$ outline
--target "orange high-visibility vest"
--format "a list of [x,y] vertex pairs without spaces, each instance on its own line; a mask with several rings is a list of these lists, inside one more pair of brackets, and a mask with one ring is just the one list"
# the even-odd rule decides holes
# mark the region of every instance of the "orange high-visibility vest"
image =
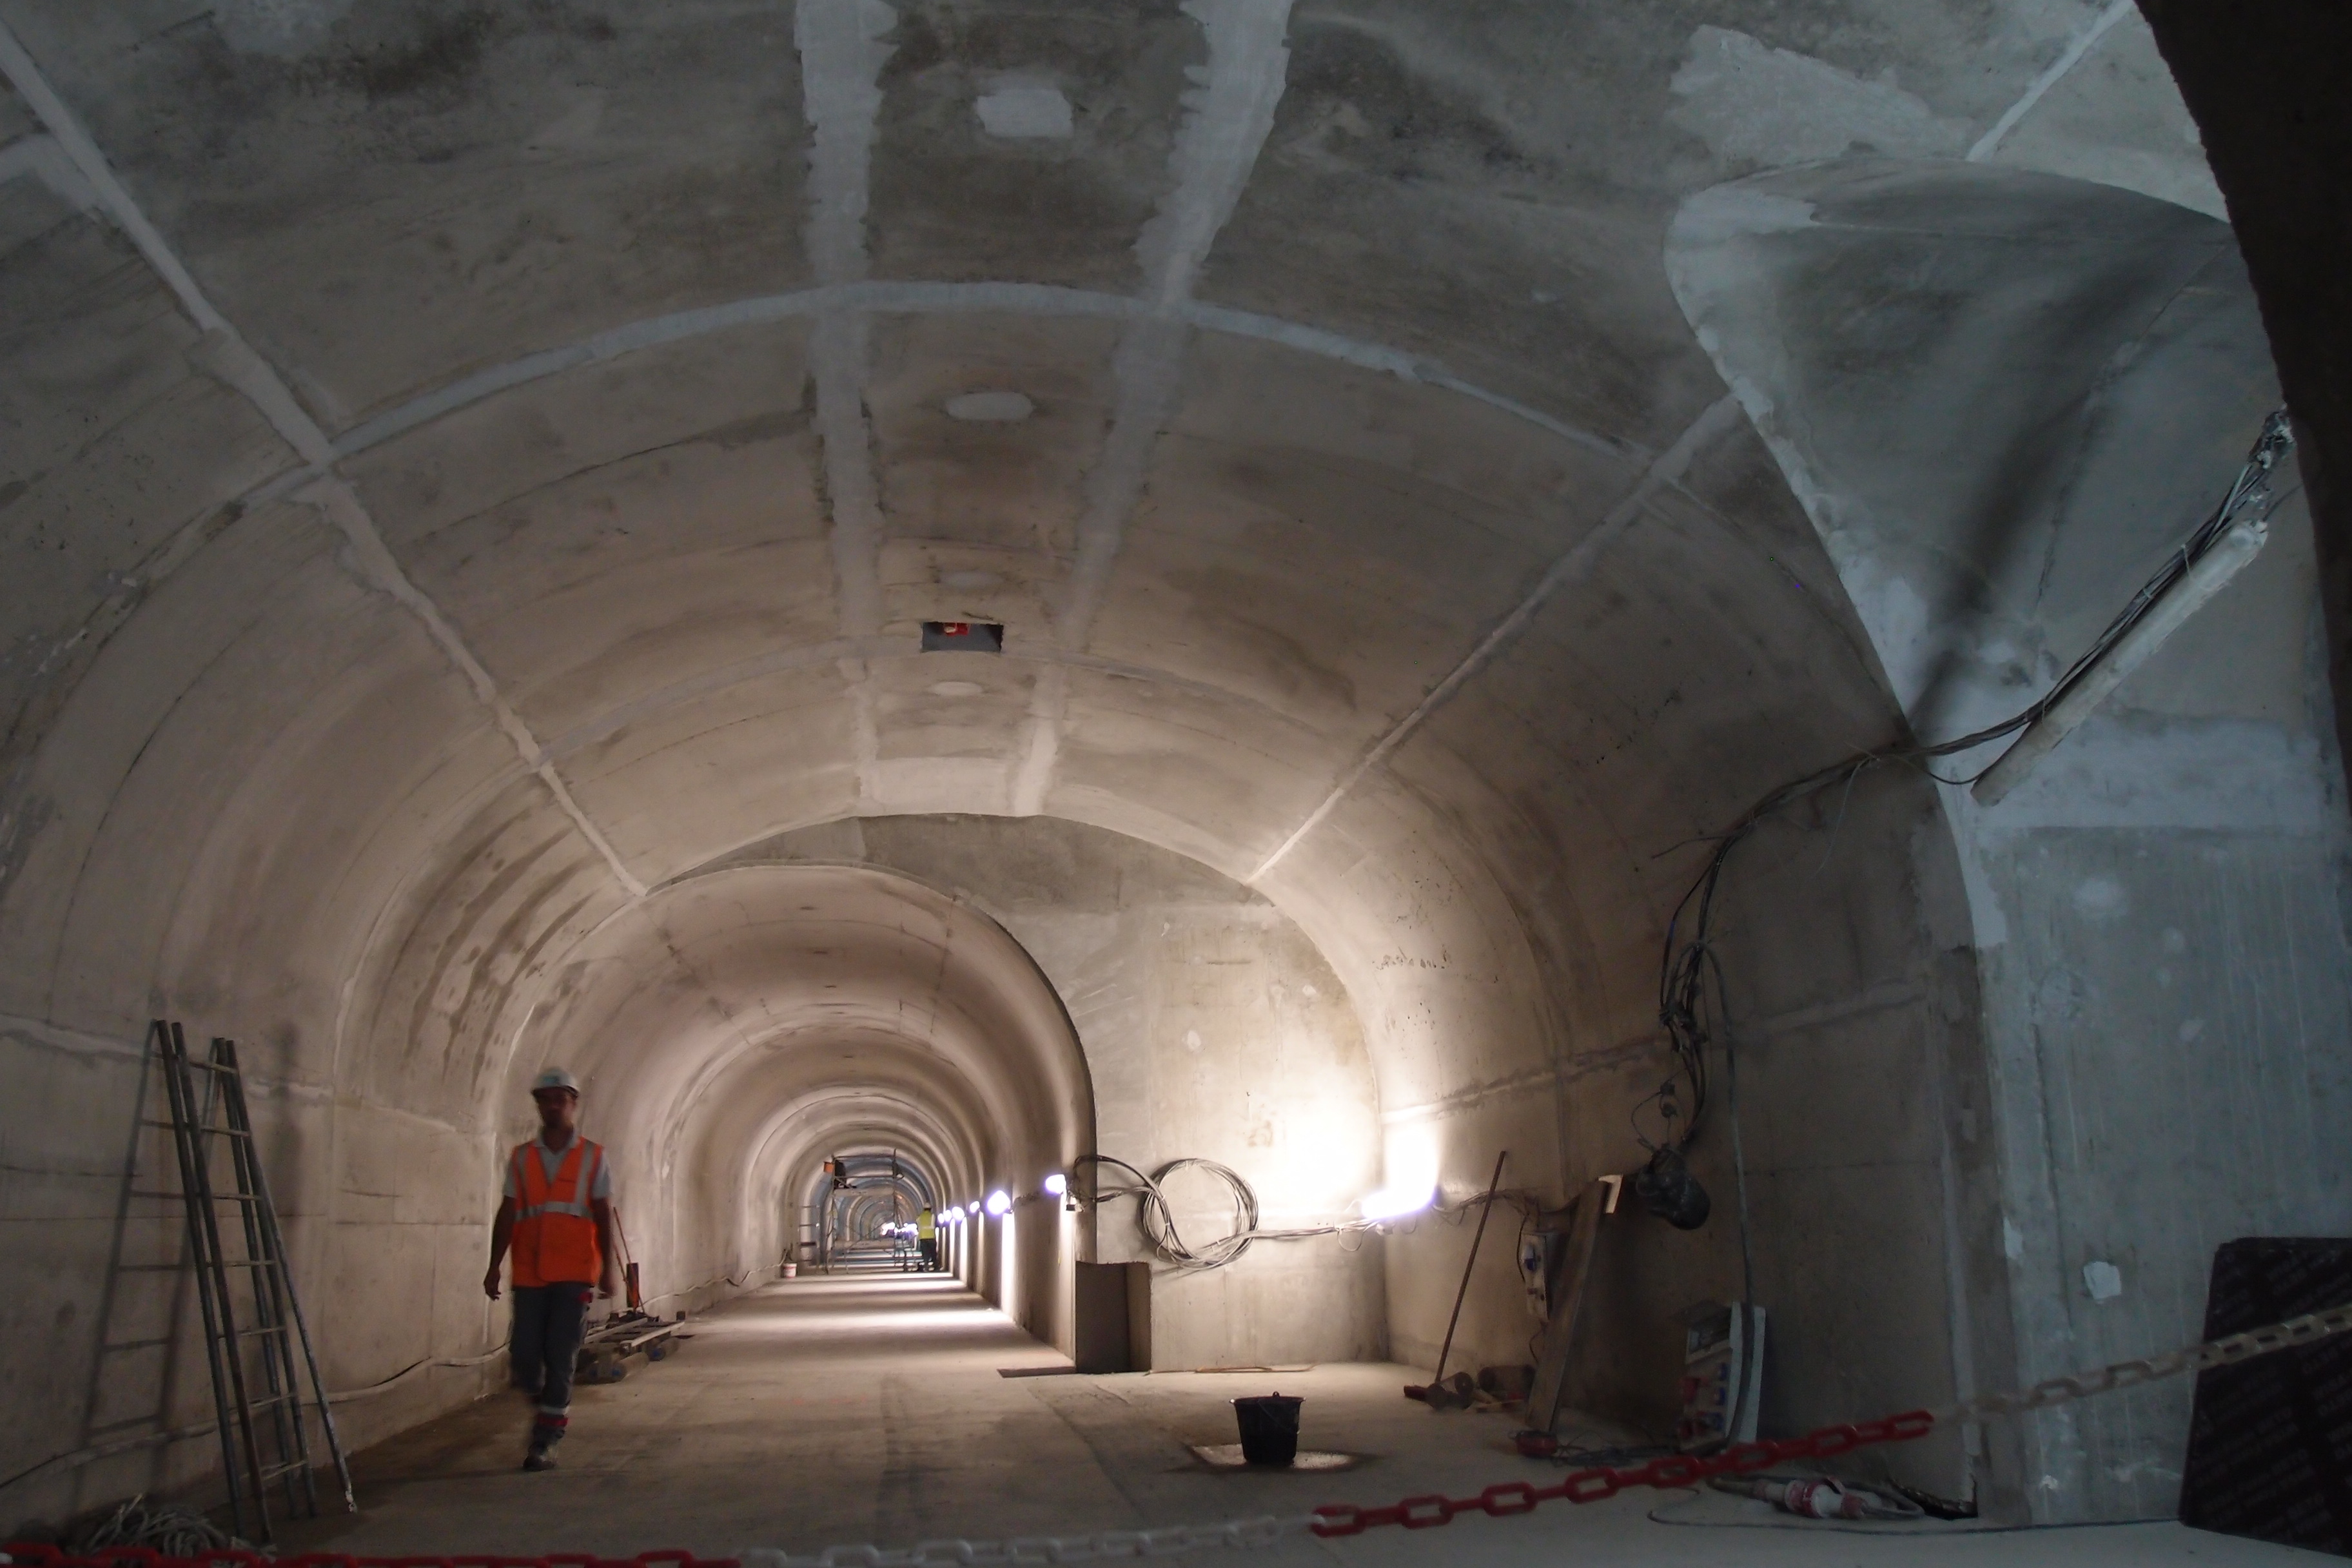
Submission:
[[602,1275],[602,1256],[591,1205],[595,1175],[604,1155],[601,1146],[576,1135],[551,1181],[546,1176],[542,1161],[529,1142],[516,1147],[509,1159],[518,1196],[516,1220],[511,1237],[512,1282],[519,1289],[562,1283],[595,1283]]

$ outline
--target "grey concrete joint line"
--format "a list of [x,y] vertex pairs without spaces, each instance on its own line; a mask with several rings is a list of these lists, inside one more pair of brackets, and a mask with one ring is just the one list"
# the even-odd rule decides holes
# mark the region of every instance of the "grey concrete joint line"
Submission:
[[100,198],[65,148],[54,136],[37,133],[21,138],[0,150],[0,184],[24,176],[37,179],[62,202],[77,212],[88,212],[100,207]]
[[2011,132],[2053,89],[2073,70],[2105,34],[2135,7],[2136,0],[2110,0],[2105,9],[2071,41],[2064,51],[2023,92],[1965,154],[1969,163],[1989,160]]
[[1381,765],[1431,717],[1517,640],[1538,612],[1561,588],[1590,574],[1601,556],[1639,519],[1657,491],[1677,485],[1700,453],[1745,418],[1738,399],[1728,393],[1707,406],[1650,466],[1634,487],[1543,574],[1532,590],[1413,709],[1385,733],[1339,780],[1324,799],[1244,881],[1254,887],[1328,818],[1371,770]]
[[340,562],[356,581],[395,600],[423,626],[449,663],[466,677],[477,700],[489,710],[497,726],[575,828],[605,862],[616,880],[633,900],[644,896],[645,884],[627,869],[604,835],[580,807],[528,726],[497,688],[496,682],[436,604],[402,571],[356,494],[341,477],[329,474],[294,498],[319,510],[345,537],[347,551]]
[[[801,60],[804,115],[813,134],[808,162],[807,252],[821,284],[858,283],[869,270],[864,226],[869,204],[872,150],[882,99],[877,78],[894,47],[882,40],[875,25],[888,16],[856,0],[805,0],[794,9],[794,44]],[[844,637],[869,637],[879,630],[881,616],[879,554],[885,529],[866,396],[869,348],[866,317],[854,308],[835,308],[819,315],[808,343],[824,489],[835,581],[837,626]],[[861,742],[871,729],[871,697],[864,690],[864,668],[844,664],[844,674],[857,684]],[[860,800],[870,800],[871,766],[860,756]]]
[[[1202,26],[1210,54],[1204,82],[1184,96],[1185,112],[1169,158],[1171,186],[1134,244],[1143,274],[1143,314],[1130,320],[1114,353],[1115,407],[1106,444],[1087,479],[1075,561],[1054,626],[1056,643],[1066,653],[1084,651],[1140,498],[1153,449],[1175,408],[1181,384],[1189,330],[1173,312],[1189,302],[1199,273],[1255,166],[1287,79],[1286,27],[1291,0],[1192,0],[1184,8]],[[1040,813],[1055,774],[1067,701],[1066,677],[1039,680],[1024,725],[1008,806],[1015,816]]]
[[356,493],[332,469],[334,447],[284,381],[211,303],[191,274],[117,179],[103,154],[5,24],[0,22],[0,69],[41,120],[105,210],[178,299],[204,336],[194,356],[206,370],[246,397],[303,462],[291,490],[306,477],[314,479],[303,494],[344,537],[348,547],[338,561],[361,584],[386,594],[415,617],[470,686],[528,765],[632,898],[641,897],[645,887],[625,866],[604,834],[588,819],[525,725],[438,606],[403,572]]
[[96,198],[180,300],[201,331],[208,332],[228,325],[206,300],[194,279],[121,185],[100,150],[47,80],[11,28],[0,20],[0,70],[61,147]]
[[144,1047],[122,1040],[58,1024],[47,1019],[0,1012],[0,1036],[13,1036],[23,1043],[81,1057],[111,1057],[132,1060],[144,1059]]
[[[135,1044],[121,1037],[100,1034],[24,1015],[0,1012],[0,1039],[13,1039],[20,1044],[82,1058],[110,1058],[127,1065],[143,1064],[148,1055],[144,1038]],[[391,1103],[343,1093],[326,1084],[271,1076],[248,1067],[243,1075],[247,1089],[255,1098],[295,1101],[337,1109],[356,1106],[464,1137],[481,1136],[481,1128],[466,1126]],[[120,1168],[109,1168],[106,1174],[121,1175]]]
[[1653,1030],[1609,1045],[1570,1051],[1541,1066],[1496,1079],[1479,1081],[1417,1103],[1381,1112],[1383,1126],[1437,1120],[1475,1108],[1495,1099],[1536,1089],[1563,1087],[1644,1057],[1656,1055],[1664,1048],[1659,1036]]
[[1786,1011],[1754,1024],[1735,1024],[1727,1030],[1742,1045],[1761,1045],[1778,1035],[1818,1027],[1872,1013],[1895,1009],[1921,1001],[1926,994],[1920,984],[1911,980],[1888,981],[1845,997]]
[[[649,348],[754,325],[850,311],[866,315],[990,314],[1128,321],[1155,315],[1200,330],[1263,342],[1475,399],[1599,455],[1628,464],[1647,464],[1656,454],[1636,443],[1595,433],[1456,376],[1442,364],[1415,353],[1299,322],[1194,300],[1156,310],[1138,296],[1034,283],[870,280],[743,298],[719,305],[646,318],[459,378],[366,418],[334,439],[337,458],[356,456],[467,406],[584,365],[613,361]],[[266,487],[247,499],[257,501],[268,493]]]

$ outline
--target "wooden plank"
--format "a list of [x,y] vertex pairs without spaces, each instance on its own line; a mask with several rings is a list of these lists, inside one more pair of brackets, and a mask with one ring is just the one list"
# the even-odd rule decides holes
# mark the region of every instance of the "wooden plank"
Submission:
[[1568,1239],[1550,1296],[1550,1315],[1527,1408],[1529,1428],[1548,1433],[1553,1431],[1562,1403],[1576,1326],[1609,1189],[1604,1183],[1595,1182],[1578,1194],[1570,1204]]

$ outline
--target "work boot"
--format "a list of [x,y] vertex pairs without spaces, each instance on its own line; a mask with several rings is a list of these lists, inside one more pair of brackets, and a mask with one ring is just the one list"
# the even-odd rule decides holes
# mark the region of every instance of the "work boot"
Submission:
[[550,1413],[542,1409],[533,1425],[528,1453],[522,1468],[527,1471],[541,1471],[557,1468],[553,1450],[563,1436],[568,1423],[568,1415]]

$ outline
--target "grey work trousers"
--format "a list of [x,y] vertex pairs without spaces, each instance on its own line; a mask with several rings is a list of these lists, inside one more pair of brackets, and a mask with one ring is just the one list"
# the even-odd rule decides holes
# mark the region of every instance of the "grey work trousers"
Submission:
[[541,1412],[532,1440],[539,1446],[549,1446],[562,1436],[571,1400],[576,1355],[583,1336],[587,1311],[595,1293],[593,1284],[566,1282],[537,1287],[513,1288],[510,1357],[515,1384],[537,1397]]

